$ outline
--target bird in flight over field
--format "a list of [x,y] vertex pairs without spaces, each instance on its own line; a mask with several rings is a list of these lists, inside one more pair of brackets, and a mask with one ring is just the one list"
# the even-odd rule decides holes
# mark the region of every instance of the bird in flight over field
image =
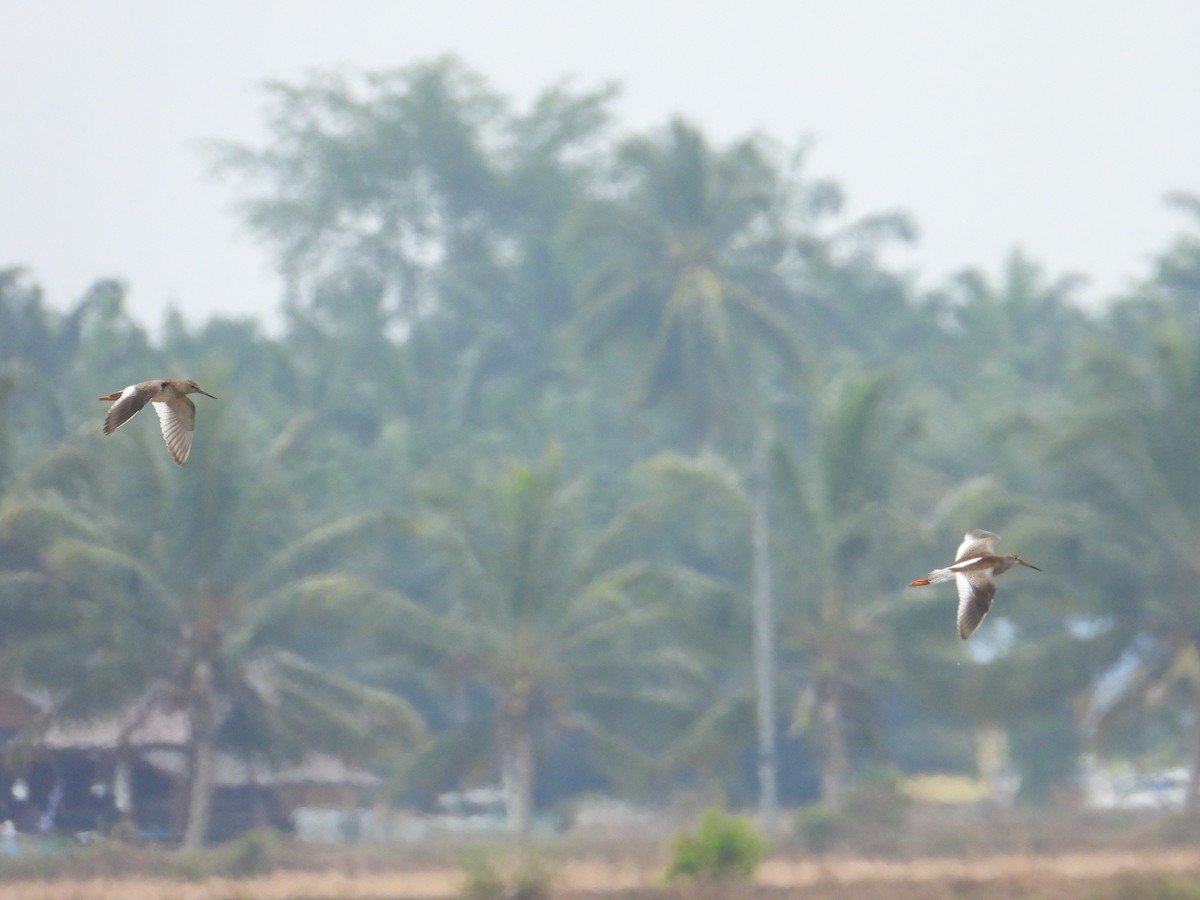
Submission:
[[100,397],[101,401],[115,401],[107,413],[104,425],[104,434],[110,434],[139,412],[148,403],[152,403],[159,417],[162,433],[168,449],[177,464],[183,466],[190,452],[195,424],[195,405],[186,395],[196,392],[217,399],[203,389],[193,380],[163,378],[130,385],[119,392]]
[[991,606],[996,590],[995,578],[1015,565],[1020,565],[1042,571],[1015,555],[997,556],[994,552],[999,535],[980,529],[968,531],[957,551],[955,560],[950,566],[933,570],[926,577],[910,582],[911,587],[941,583],[952,579],[956,581],[959,599],[957,622],[960,638],[966,640],[978,628]]

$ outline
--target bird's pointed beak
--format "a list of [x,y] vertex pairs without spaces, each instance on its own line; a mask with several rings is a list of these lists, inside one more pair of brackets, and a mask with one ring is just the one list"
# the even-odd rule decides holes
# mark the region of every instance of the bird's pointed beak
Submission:
[[203,390],[199,390],[198,392],[213,399],[218,399],[213,395]]
[[101,401],[114,401],[120,398],[120,393],[116,393],[97,398]]
[[1037,571],[1044,571],[1039,568],[1029,563],[1018,557],[1017,560],[1021,565],[1028,567]]

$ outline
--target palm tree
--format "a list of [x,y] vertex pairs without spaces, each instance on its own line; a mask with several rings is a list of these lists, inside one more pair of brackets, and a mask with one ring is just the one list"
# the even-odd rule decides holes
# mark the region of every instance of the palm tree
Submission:
[[[1200,223],[1200,195],[1183,192],[1173,192],[1165,198],[1169,204],[1191,216],[1192,231],[1182,233],[1175,238],[1170,248],[1157,259],[1153,279],[1143,287],[1142,294],[1160,314],[1166,313],[1179,321],[1193,326],[1197,324],[1196,296],[1200,294],[1200,231],[1196,228]],[[1144,308],[1145,304],[1135,302],[1131,305]]]
[[10,687],[30,662],[52,671],[71,659],[71,653],[62,659],[52,651],[58,638],[78,626],[81,612],[64,586],[48,574],[57,541],[65,539],[100,542],[105,540],[104,528],[80,506],[64,499],[63,492],[85,499],[97,488],[95,467],[79,446],[67,444],[53,447],[3,485],[0,494],[0,622],[0,683]]
[[[923,447],[931,466],[955,483],[989,472],[1014,486],[1025,486],[1032,468],[1023,464],[1030,441],[1036,441],[1045,424],[1058,414],[1059,391],[1075,344],[1095,328],[1073,297],[1081,279],[1071,276],[1050,277],[1043,268],[1019,252],[1008,256],[998,278],[973,269],[960,273],[946,289],[927,297],[922,313],[937,325],[919,337],[921,365],[912,373],[932,388]],[[960,426],[964,421],[974,423],[969,429]]]
[[276,765],[316,747],[361,760],[386,739],[412,744],[423,734],[420,719],[403,699],[337,672],[338,651],[348,655],[346,642],[400,622],[437,623],[401,595],[377,588],[346,565],[392,524],[388,516],[362,515],[304,531],[288,526],[289,498],[273,486],[269,460],[255,461],[240,447],[220,407],[213,407],[200,434],[205,452],[194,453],[187,470],[171,470],[152,434],[130,435],[125,452],[134,463],[107,479],[115,494],[95,512],[103,527],[46,534],[38,572],[72,601],[70,627],[48,630],[40,646],[28,642],[11,650],[9,674],[52,689],[57,699],[53,715],[65,721],[112,713],[132,705],[184,711],[189,724],[188,781],[184,846],[199,847],[207,834],[217,748]]
[[484,709],[461,709],[458,723],[434,750],[440,757],[452,751],[479,758],[495,740],[511,825],[516,833],[527,836],[531,828],[540,734],[566,730],[580,737],[600,758],[648,772],[654,763],[633,722],[654,727],[654,717],[677,702],[696,672],[658,627],[666,618],[665,606],[644,600],[644,591],[659,578],[647,565],[612,559],[612,542],[622,531],[617,525],[596,530],[589,520],[585,485],[565,479],[562,463],[552,451],[540,465],[517,465],[466,490],[442,487],[427,495],[426,533],[446,554],[448,596],[445,619],[457,634],[443,670],[459,683],[484,685],[490,698]]
[[[622,199],[586,204],[566,226],[562,245],[576,281],[580,309],[567,334],[585,353],[618,352],[636,370],[632,394],[634,406],[671,405],[682,410],[682,426],[689,441],[706,450],[724,446],[745,454],[759,429],[764,365],[775,361],[795,366],[800,355],[785,313],[785,296],[773,270],[785,251],[778,215],[782,187],[779,173],[759,143],[748,139],[722,151],[714,150],[694,128],[675,120],[660,139],[633,139],[620,150],[618,184]],[[758,672],[762,818],[772,829],[776,804],[773,723],[773,621],[765,510],[755,517],[755,584],[752,595],[757,617],[754,651]]]
[[777,173],[759,143],[747,140],[723,151],[713,150],[696,130],[676,120],[661,139],[633,139],[620,150],[618,182],[624,198],[586,204],[566,225],[563,244],[581,306],[568,334],[587,353],[620,349],[635,363],[634,405],[647,407],[668,399],[679,402],[689,435],[705,447],[731,437],[748,422],[746,400],[756,395],[759,351],[765,344],[793,362],[798,355],[771,275],[773,262],[783,253],[773,216],[780,186]]
[[[557,362],[556,334],[573,311],[554,248],[559,221],[589,180],[596,138],[608,117],[609,89],[577,93],[558,86],[543,93],[526,109],[518,109],[455,59],[446,58],[386,72],[319,74],[300,84],[271,86],[268,146],[225,148],[221,167],[245,179],[245,217],[251,230],[274,247],[287,287],[288,345],[294,353],[285,389],[327,429],[353,434],[355,444],[368,449],[405,419],[412,421],[413,452],[438,459],[447,445],[462,443],[467,433],[480,428],[508,428],[526,409],[529,395],[562,378]],[[328,491],[331,501],[359,499],[340,483]],[[545,434],[533,441],[530,453],[541,450]]]
[[792,646],[798,653],[804,679],[795,715],[795,728],[814,737],[823,757],[822,799],[836,808],[851,770],[851,727],[872,721],[873,706],[895,660],[884,618],[896,604],[889,591],[890,561],[900,550],[906,528],[896,504],[895,484],[907,431],[893,409],[893,373],[883,369],[862,377],[835,382],[819,400],[811,429],[812,452],[804,456],[786,439],[776,443],[774,467],[780,494],[779,512],[790,547],[780,577],[780,591],[794,598],[786,607]]
[[[727,784],[756,721],[776,723],[774,711],[764,709],[762,684],[761,656],[747,657],[743,649],[763,637],[761,612],[745,602],[761,575],[762,559],[753,552],[763,537],[756,519],[765,507],[755,493],[766,485],[747,485],[741,474],[716,453],[691,457],[668,452],[644,460],[635,467],[636,498],[625,540],[638,547],[645,558],[683,565],[696,589],[686,595],[686,601],[672,605],[672,631],[706,669],[710,686],[695,712],[660,756],[666,772],[691,773]],[[759,757],[756,768],[760,795],[774,791],[774,771],[763,771],[775,760]]]
[[[1196,663],[1200,649],[1200,621],[1195,592],[1196,546],[1200,546],[1200,491],[1195,476],[1200,460],[1195,434],[1200,425],[1200,342],[1195,333],[1197,298],[1200,294],[1200,243],[1194,231],[1180,235],[1157,261],[1155,275],[1106,315],[1107,334],[1084,341],[1071,361],[1069,406],[1062,438],[1056,446],[1066,494],[1088,513],[1080,526],[1090,540],[1074,549],[1081,582],[1088,585],[1089,610],[1106,652],[1093,658],[1093,666],[1109,666],[1107,679],[1097,672],[1089,723],[1097,727],[1102,744],[1124,731],[1141,750],[1148,735],[1162,732],[1148,725],[1168,719],[1186,738],[1190,777],[1185,806],[1192,814],[1200,813],[1200,680]],[[1195,197],[1175,194],[1170,200],[1193,215],[1200,213]]]
[[[27,282],[21,269],[0,270],[0,359],[4,360],[0,376],[12,389],[10,414],[20,421],[25,446],[10,447],[19,457],[34,456],[25,449],[57,443],[66,437],[71,411],[77,401],[76,377],[89,373],[98,348],[127,367],[145,358],[148,345],[144,334],[123,317],[123,292],[119,284],[104,280],[96,282],[68,313],[59,313],[45,306],[40,288]],[[99,330],[105,332],[101,341],[93,340]],[[7,455],[4,465],[11,465],[12,456]]]
[[1107,551],[1089,567],[1096,582],[1097,616],[1110,632],[1111,663],[1120,661],[1125,673],[1115,697],[1107,684],[1097,707],[1100,724],[1110,727],[1144,711],[1148,700],[1190,722],[1188,810],[1200,813],[1200,682],[1194,662],[1200,652],[1200,623],[1195,586],[1195,547],[1200,545],[1200,489],[1194,477],[1200,460],[1195,434],[1200,425],[1200,340],[1189,328],[1153,318],[1146,331],[1150,353],[1128,354],[1107,341],[1091,343],[1081,354],[1073,382],[1080,387],[1074,401],[1075,419],[1058,448],[1064,462],[1064,478],[1073,496],[1096,513],[1087,521],[1089,538]]

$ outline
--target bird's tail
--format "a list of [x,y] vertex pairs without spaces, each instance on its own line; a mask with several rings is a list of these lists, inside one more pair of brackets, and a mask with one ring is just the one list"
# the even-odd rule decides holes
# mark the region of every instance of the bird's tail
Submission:
[[949,568],[936,569],[931,572],[924,578],[918,579],[911,582],[909,586],[922,586],[950,581],[954,578],[955,573]]

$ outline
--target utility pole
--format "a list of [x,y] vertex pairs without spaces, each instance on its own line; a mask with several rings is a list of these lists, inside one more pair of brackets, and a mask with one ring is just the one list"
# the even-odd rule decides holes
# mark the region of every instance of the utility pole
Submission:
[[753,511],[752,534],[752,591],[754,638],[753,650],[757,704],[759,815],[761,827],[768,836],[774,836],[777,825],[778,798],[775,730],[774,655],[774,610],[772,576],[769,549],[769,479],[766,435],[761,432],[755,446],[752,480]]

